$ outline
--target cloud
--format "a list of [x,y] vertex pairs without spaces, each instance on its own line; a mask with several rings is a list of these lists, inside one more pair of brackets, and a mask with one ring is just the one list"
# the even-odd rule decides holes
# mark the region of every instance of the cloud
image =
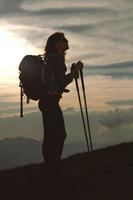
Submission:
[[[38,2],[38,5],[40,2],[40,11],[39,9],[35,10],[35,8],[32,10],[26,9],[26,5],[26,1],[22,0],[11,0],[13,1],[5,0],[1,0],[0,5],[0,13],[3,14],[15,14],[22,15],[20,14],[35,15],[55,15],[69,14],[74,13],[72,14],[87,13],[94,14],[94,13],[98,14],[102,13],[107,14],[112,14],[116,13],[116,11],[109,8],[103,7],[96,7],[86,6],[86,4],[84,1],[85,7],[76,7],[76,3],[75,2],[75,7],[70,7],[70,6],[59,8],[52,6],[52,3],[49,8],[42,9],[42,1]],[[35,1],[31,1],[31,4],[35,5],[34,4]],[[30,2],[28,1],[27,1],[28,4]],[[25,6],[22,5],[24,5],[25,3]],[[56,1],[55,2],[56,4]],[[47,2],[46,3],[47,5]]]
[[127,105],[133,105],[133,99],[129,99],[125,100],[114,100],[106,102],[108,105],[122,106]]
[[106,127],[110,129],[114,129],[119,127],[124,124],[126,125],[127,123],[128,125],[133,123],[133,109],[127,110],[121,110],[117,109],[114,111],[104,112],[101,114],[102,113],[97,113],[97,119],[99,123]]
[[40,138],[38,139],[42,138],[42,126],[41,113],[37,113],[31,112],[33,113],[27,114],[25,112],[24,118],[20,118],[19,115],[14,116],[10,117],[2,118],[0,120],[0,127],[1,133],[0,137],[1,139],[3,138],[10,137],[8,138],[21,136],[24,137]]
[[[14,107],[18,106],[19,103],[13,102],[2,102],[1,100],[0,104],[0,108],[5,107],[6,108],[10,106],[14,106],[12,107],[16,106]],[[9,95],[8,97],[10,97]],[[1,97],[1,96],[0,95],[0,97]],[[7,97],[7,96],[6,95],[6,97]]]
[[[0,94],[0,119],[5,119],[12,116],[12,117],[14,116],[18,116],[19,118],[20,114],[20,100],[19,96],[18,99],[16,94],[8,95],[4,94]],[[24,115],[29,113],[38,111],[37,105],[36,107],[35,104],[37,102],[33,102],[33,101],[29,104],[26,103],[26,98],[24,98],[23,101],[23,109]],[[15,97],[15,101],[14,98],[14,96]],[[11,99],[12,97],[13,99]]]
[[75,108],[73,107],[69,107],[65,109],[64,112],[65,113],[69,114],[75,112]]
[[[3,106],[5,102],[6,103],[5,100],[9,98],[11,98],[15,96],[14,94],[2,94],[1,92],[0,97],[0,104],[3,104]],[[2,86],[0,89],[3,89]],[[3,100],[4,102],[2,102]]]
[[[102,111],[96,112],[89,112],[89,116],[91,132],[94,147],[97,148],[109,145],[133,140],[133,133],[132,135],[133,127],[133,109],[129,109],[131,110],[118,110],[103,112]],[[41,112],[36,112],[34,113],[26,114],[24,118],[20,119],[19,116],[2,119],[0,121],[0,128],[1,132],[0,139],[10,137],[16,137],[20,136],[21,137],[36,138],[42,141],[43,137],[43,126]],[[68,109],[63,111],[64,113],[65,122],[67,134],[67,138],[66,143],[77,143],[79,142],[85,144],[85,148],[86,147],[85,136],[80,112],[75,110],[72,108],[68,108]]]
[[[94,50],[100,53],[101,57],[94,58],[99,61],[103,57],[108,55],[106,48],[110,45],[110,52],[114,51],[114,47],[119,47],[115,45],[117,44],[127,45],[127,43],[131,46],[132,36],[132,18],[133,16],[126,11],[127,15],[124,14],[125,9],[122,10],[118,8],[115,8],[115,3],[109,3],[100,2],[95,2],[95,7],[90,0],[89,4],[84,0],[82,3],[77,0],[72,2],[74,7],[70,7],[69,3],[66,5],[65,1],[60,1],[60,3],[57,3],[57,1],[37,1],[20,0],[11,0],[13,1],[5,0],[1,0],[1,11],[0,13],[2,21],[9,22],[4,26],[8,27],[12,24],[16,25],[16,30],[14,27],[14,31],[21,38],[25,38],[29,42],[37,47],[41,48],[43,42],[47,37],[51,33],[58,30],[62,31],[66,31],[70,36],[74,38],[75,34],[80,37],[76,39],[79,41],[76,46],[80,45],[84,46],[84,51],[88,51],[92,54]],[[62,6],[57,7],[58,4],[62,5]],[[29,9],[29,7],[33,7],[34,9]],[[90,43],[92,43],[91,49],[90,47]],[[127,31],[128,27],[131,29]],[[36,10],[36,4],[38,5]],[[81,38],[84,36],[86,38]],[[122,51],[123,47],[120,51]]]
[[132,122],[133,116],[133,109],[127,110],[117,109],[113,111],[101,112],[96,112],[91,115],[90,116],[91,131],[94,145],[104,146],[117,144],[119,143],[133,141],[133,133],[132,135],[133,129],[133,120]]
[[110,76],[115,79],[122,79],[126,78],[127,79],[131,78],[132,80],[133,76],[133,61],[126,61],[128,62],[115,63],[107,65],[100,66],[102,65],[96,66],[97,65],[93,66],[92,65],[87,68],[86,67],[86,72],[84,72],[88,75],[96,76],[97,75],[106,76]]
[[[124,60],[128,60],[132,59],[132,46],[131,48],[132,40],[132,14],[126,11],[128,15],[124,15],[125,9],[115,8],[115,1],[112,3],[108,2],[106,5],[100,4],[96,1],[97,6],[89,5],[86,6],[87,1],[79,2],[83,5],[80,7],[75,4],[80,1],[73,1],[74,4],[72,8],[64,3],[65,0],[59,8],[54,6],[58,2],[56,1],[52,4],[53,1],[37,1],[20,0],[11,0],[13,1],[5,0],[1,0],[0,5],[1,10],[0,14],[2,18],[1,23],[3,24],[3,28],[15,33],[19,39],[24,39],[25,43],[25,49],[30,44],[36,48],[36,51],[43,51],[47,37],[53,32],[58,30],[62,31],[66,31],[66,35],[70,38],[70,54],[68,54],[70,63],[75,60],[80,59],[86,64],[85,75],[98,76],[96,75],[105,76],[110,76],[115,79],[128,79],[133,77],[133,72],[132,68],[133,64],[133,61],[124,62]],[[47,5],[49,2],[50,7],[40,7],[42,3]],[[115,63],[110,65],[99,65],[102,63]],[[37,3],[39,6],[36,10],[34,3]],[[29,9],[28,4],[32,6],[33,5],[34,9]],[[117,64],[121,59],[123,62]],[[127,40],[129,40],[128,43],[129,46],[127,46]],[[98,65],[94,64],[96,63],[101,63]]]
[[42,9],[39,11],[29,11],[29,15],[31,13],[38,15],[58,15],[73,14],[73,15],[78,13],[79,15],[80,13],[87,14],[94,14],[98,15],[100,14],[105,15],[105,14],[107,15],[112,14],[112,15],[117,13],[116,11],[108,8],[101,8],[103,7],[99,8],[101,7],[96,8],[90,7],[91,8],[87,7],[89,8],[85,7],[81,7],[81,8],[75,6],[74,8],[69,8],[71,7],[65,8],[61,8],[57,9],[59,8],[53,9],[55,8],[50,9],[46,9],[42,10]]
[[7,15],[12,13],[16,14],[14,13],[20,13],[21,12],[20,5],[25,1],[23,0],[18,0],[20,1],[16,0],[11,0],[13,1],[5,0],[1,0],[0,5],[0,13],[1,15],[5,15],[6,14]]

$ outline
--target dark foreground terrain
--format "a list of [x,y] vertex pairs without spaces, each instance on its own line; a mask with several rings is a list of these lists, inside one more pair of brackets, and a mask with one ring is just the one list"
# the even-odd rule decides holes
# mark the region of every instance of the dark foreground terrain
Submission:
[[43,164],[35,164],[17,168],[10,170],[0,171],[0,200],[43,200],[55,199],[60,200],[80,200],[91,199],[95,200],[100,199],[105,200],[117,200],[122,199],[129,200],[133,200],[133,143],[129,143],[127,144],[123,144],[103,149],[97,150],[90,154],[85,153],[74,155],[66,159],[62,160],[62,170],[58,172],[51,171],[47,172]]

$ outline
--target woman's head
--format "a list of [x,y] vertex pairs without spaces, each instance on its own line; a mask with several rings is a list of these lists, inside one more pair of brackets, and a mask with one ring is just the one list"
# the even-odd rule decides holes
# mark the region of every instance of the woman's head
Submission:
[[69,41],[65,38],[64,33],[60,32],[57,32],[55,33],[51,35],[50,35],[46,43],[45,50],[45,55],[56,53],[60,53],[64,55],[65,55],[65,51],[69,49],[68,42]]

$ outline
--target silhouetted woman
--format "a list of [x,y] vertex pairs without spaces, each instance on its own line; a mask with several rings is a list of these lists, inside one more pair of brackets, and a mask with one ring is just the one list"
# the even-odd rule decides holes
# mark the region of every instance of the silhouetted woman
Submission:
[[66,133],[63,115],[59,104],[59,100],[61,99],[63,92],[64,92],[68,91],[64,88],[72,82],[74,77],[83,66],[83,65],[80,61],[72,67],[71,68],[71,72],[67,74],[65,74],[67,69],[65,63],[65,53],[69,48],[68,41],[65,37],[63,33],[59,32],[57,32],[53,34],[48,38],[45,48],[45,52],[44,56],[47,64],[46,73],[45,73],[47,77],[45,77],[49,82],[48,87],[44,95],[43,94],[41,98],[39,101],[39,107],[42,112],[44,129],[44,139],[42,149],[43,156],[46,164],[50,167],[55,166],[57,166],[60,160],[63,149],[64,142],[66,137]]

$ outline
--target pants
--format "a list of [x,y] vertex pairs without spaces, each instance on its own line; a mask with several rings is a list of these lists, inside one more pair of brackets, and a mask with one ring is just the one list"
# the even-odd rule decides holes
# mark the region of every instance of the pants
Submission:
[[58,98],[54,96],[46,96],[45,98],[40,100],[39,103],[39,109],[41,110],[43,119],[44,133],[44,138],[42,147],[42,151],[44,159],[47,164],[55,164],[59,162],[63,151],[64,142],[66,137],[66,134],[64,120],[63,116],[62,111],[59,105],[59,98]]

